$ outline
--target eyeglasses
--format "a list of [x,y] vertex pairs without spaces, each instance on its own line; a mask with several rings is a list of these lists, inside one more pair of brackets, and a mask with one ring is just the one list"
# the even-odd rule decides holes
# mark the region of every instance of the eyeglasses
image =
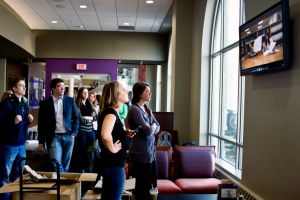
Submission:
[[55,87],[62,88],[62,86],[65,90],[65,86],[63,85],[59,85]]

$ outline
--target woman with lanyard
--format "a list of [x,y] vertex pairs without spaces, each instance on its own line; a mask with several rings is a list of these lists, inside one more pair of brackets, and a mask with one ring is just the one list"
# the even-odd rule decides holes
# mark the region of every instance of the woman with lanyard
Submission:
[[131,129],[135,129],[140,126],[142,126],[136,135],[132,140],[131,144],[129,148],[129,154],[130,158],[133,162],[134,173],[136,180],[136,193],[141,194],[147,194],[153,185],[154,189],[157,187],[157,168],[155,152],[155,138],[154,134],[159,133],[160,127],[158,123],[154,117],[152,111],[146,104],[146,102],[150,101],[151,95],[150,88],[149,84],[137,82],[133,87],[133,92],[132,105],[129,110],[128,115],[128,123]]

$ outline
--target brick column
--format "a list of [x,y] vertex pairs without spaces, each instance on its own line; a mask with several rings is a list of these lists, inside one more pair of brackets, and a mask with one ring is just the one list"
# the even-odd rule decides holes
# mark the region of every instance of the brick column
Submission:
[[146,82],[147,72],[147,65],[139,65],[138,68],[138,81],[141,82]]

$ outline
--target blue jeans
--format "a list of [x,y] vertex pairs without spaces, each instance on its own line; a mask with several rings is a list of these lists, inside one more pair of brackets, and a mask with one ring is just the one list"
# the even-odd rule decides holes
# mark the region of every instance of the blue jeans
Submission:
[[[52,141],[51,146],[49,149],[49,154],[50,158],[52,158],[56,159],[59,163],[60,172],[68,172],[72,154],[73,151],[74,141],[75,138],[71,137],[71,135],[67,134],[55,134]],[[51,161],[51,165],[54,171],[57,171],[56,163]]]
[[[16,146],[4,145],[0,144],[0,187],[1,187],[9,182],[9,176],[12,171],[12,176],[13,180],[11,181],[15,181],[19,176],[19,162],[21,158],[26,157],[26,151],[25,144],[21,146]],[[7,200],[10,194],[11,193],[3,193],[1,194],[0,195],[0,199],[3,200]],[[22,168],[25,164],[25,161],[22,161]]]
[[102,174],[103,176],[102,194],[101,199],[104,200],[120,200],[122,196],[124,187],[125,185],[125,171],[124,167],[110,167],[104,166],[104,169]]

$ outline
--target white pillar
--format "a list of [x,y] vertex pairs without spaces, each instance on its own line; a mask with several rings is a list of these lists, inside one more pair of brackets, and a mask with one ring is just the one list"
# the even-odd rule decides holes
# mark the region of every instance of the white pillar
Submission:
[[79,90],[82,86],[82,82],[79,82],[78,89]]
[[70,78],[69,82],[68,95],[70,97],[74,97],[74,78]]

